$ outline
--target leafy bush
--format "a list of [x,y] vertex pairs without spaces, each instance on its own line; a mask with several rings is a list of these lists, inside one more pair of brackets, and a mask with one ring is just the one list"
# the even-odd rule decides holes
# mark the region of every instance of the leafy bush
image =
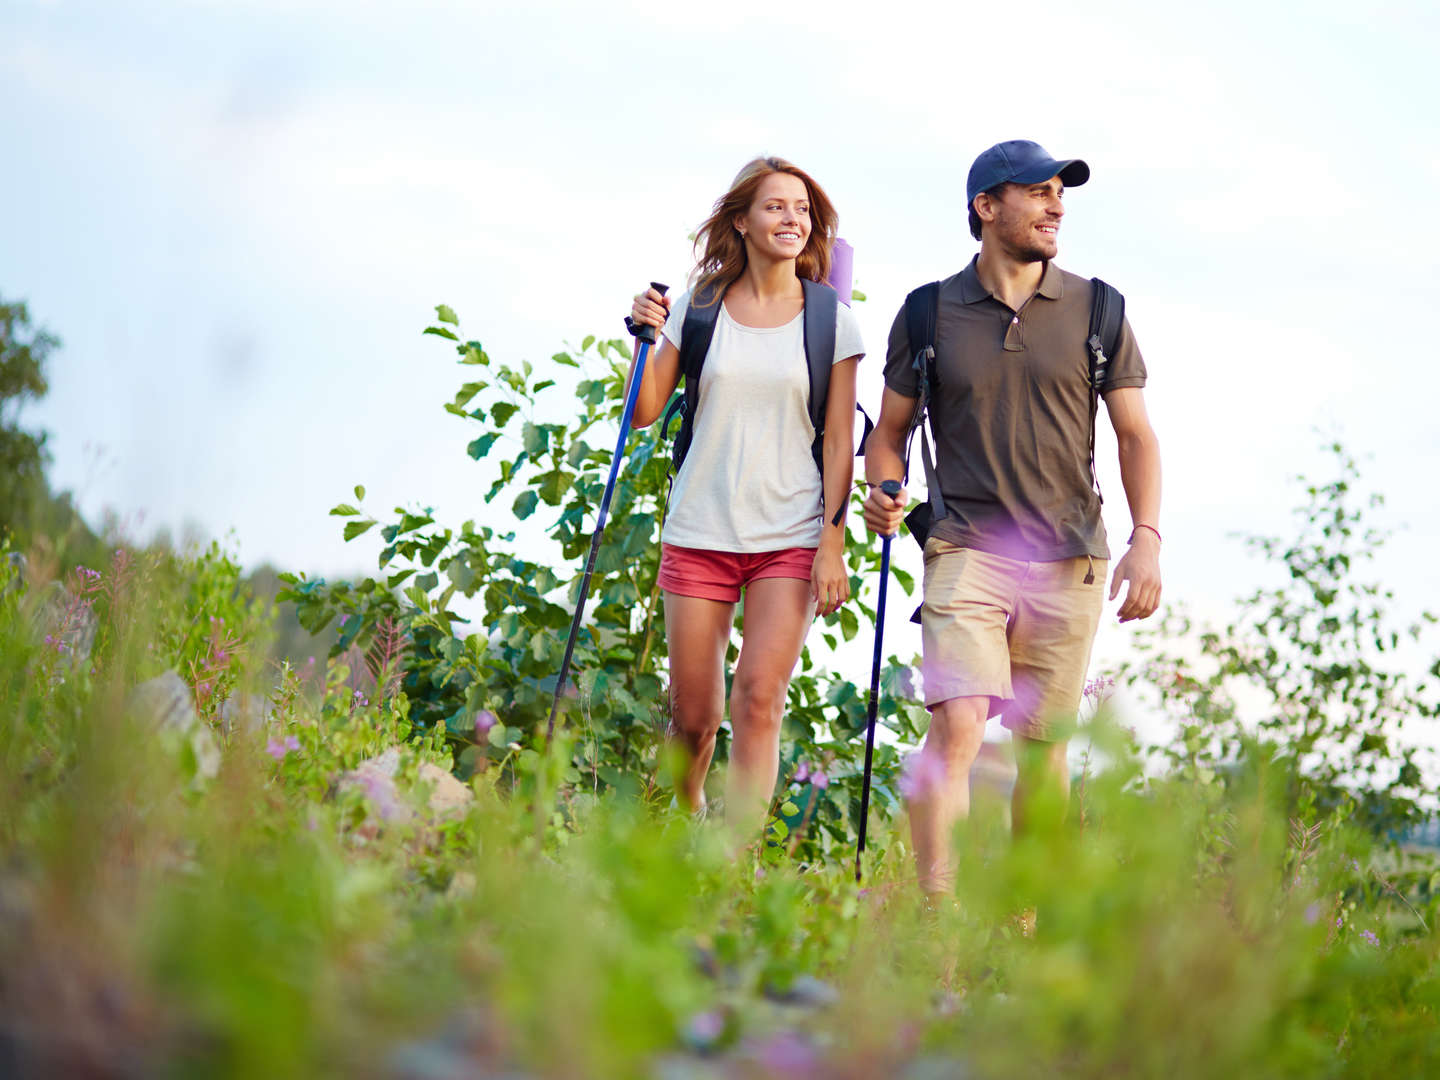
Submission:
[[[1222,628],[1198,625],[1181,609],[1166,610],[1155,627],[1139,631],[1140,661],[1125,672],[1131,684],[1154,696],[1174,725],[1174,738],[1156,749],[1177,775],[1203,781],[1231,770],[1248,749],[1288,764],[1286,810],[1311,822],[1335,815],[1378,834],[1393,834],[1433,813],[1419,802],[1426,789],[1417,744],[1402,742],[1405,724],[1440,717],[1440,696],[1433,685],[1406,675],[1401,644],[1420,641],[1436,617],[1426,612],[1414,625],[1398,627],[1389,613],[1393,592],[1358,575],[1385,542],[1385,534],[1368,524],[1366,512],[1380,506],[1380,496],[1357,499],[1358,465],[1339,443],[1330,444],[1336,475],[1324,484],[1304,481],[1306,502],[1296,509],[1298,535],[1292,539],[1248,535],[1246,545],[1285,572],[1283,582],[1240,599],[1234,617]],[[1440,678],[1439,659],[1428,669],[1431,678]]]
[[[400,626],[408,645],[402,684],[417,732],[443,727],[457,754],[461,776],[502,762],[535,768],[596,515],[612,460],[630,354],[624,341],[586,338],[579,349],[554,354],[553,365],[576,372],[577,416],[554,379],[537,377],[528,360],[515,367],[493,360],[475,340],[463,340],[455,312],[442,305],[428,334],[453,342],[467,378],[445,409],[477,432],[466,450],[476,462],[498,461],[484,501],[510,503],[506,516],[531,525],[504,532],[468,520],[457,529],[441,525],[428,510],[398,508],[386,523],[364,511],[364,487],[330,512],[345,519],[344,536],[352,540],[378,527],[385,546],[379,555],[379,577],[334,583],[290,574],[281,599],[295,602],[303,625],[317,632],[339,618],[341,630],[332,655],[354,647],[369,651],[381,625]],[[669,482],[669,454],[658,426],[631,433],[572,666],[576,693],[563,714],[575,731],[564,783],[573,794],[589,798],[610,788],[651,796],[663,733],[668,723],[667,653],[658,583],[659,539]],[[807,646],[788,696],[780,797],[770,827],[774,858],[791,849],[810,859],[852,841],[857,822],[867,689],[823,671]],[[861,534],[846,549],[855,601],[827,620],[820,635],[830,646],[855,637],[873,612],[864,599],[878,574],[879,554]],[[927,718],[915,699],[910,670],[892,657],[884,676],[881,718],[901,740],[913,741]],[[875,807],[882,815],[896,807],[897,753],[883,744],[876,757]],[[463,599],[476,602],[477,632],[457,610]],[[729,746],[724,729],[715,756],[723,763]],[[914,583],[898,569],[895,575],[907,593]],[[549,516],[542,535],[536,519]]]

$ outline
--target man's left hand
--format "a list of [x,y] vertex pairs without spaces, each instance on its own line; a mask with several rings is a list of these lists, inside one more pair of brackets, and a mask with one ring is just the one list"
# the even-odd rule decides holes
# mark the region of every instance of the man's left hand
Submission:
[[1116,566],[1113,574],[1109,597],[1112,601],[1119,595],[1122,583],[1128,581],[1129,585],[1118,613],[1121,623],[1149,617],[1158,607],[1161,596],[1161,577],[1159,565],[1159,553],[1160,541],[1147,529],[1136,529],[1130,548]]

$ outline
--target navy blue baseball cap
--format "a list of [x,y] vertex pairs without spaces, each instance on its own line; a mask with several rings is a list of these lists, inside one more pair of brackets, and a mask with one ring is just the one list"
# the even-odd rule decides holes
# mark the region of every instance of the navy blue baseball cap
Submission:
[[1058,175],[1065,186],[1074,187],[1085,183],[1091,174],[1088,165],[1081,159],[1056,160],[1039,144],[1029,140],[1011,140],[993,145],[977,157],[969,172],[967,182],[967,206],[972,204],[977,195],[1005,182],[1028,184],[1040,183]]

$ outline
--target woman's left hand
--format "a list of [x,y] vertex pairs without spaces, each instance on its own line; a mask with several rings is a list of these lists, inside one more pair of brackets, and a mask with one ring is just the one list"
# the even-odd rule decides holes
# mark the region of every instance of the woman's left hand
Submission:
[[831,549],[823,544],[817,552],[812,566],[811,583],[817,606],[816,610],[818,617],[834,614],[850,597],[849,579],[844,562],[842,548]]

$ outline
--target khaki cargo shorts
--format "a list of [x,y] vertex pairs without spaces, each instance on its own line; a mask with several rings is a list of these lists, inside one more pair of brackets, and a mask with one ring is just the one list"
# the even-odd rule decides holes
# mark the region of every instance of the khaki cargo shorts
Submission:
[[[929,708],[956,697],[990,696],[990,716],[1003,714],[1002,725],[1023,736],[1044,741],[1064,739],[1073,731],[1104,598],[1108,561],[1084,556],[1049,562],[1026,562],[955,545],[932,536],[925,543],[922,617],[923,678],[925,702]],[[1083,582],[1093,565],[1093,583]]]

